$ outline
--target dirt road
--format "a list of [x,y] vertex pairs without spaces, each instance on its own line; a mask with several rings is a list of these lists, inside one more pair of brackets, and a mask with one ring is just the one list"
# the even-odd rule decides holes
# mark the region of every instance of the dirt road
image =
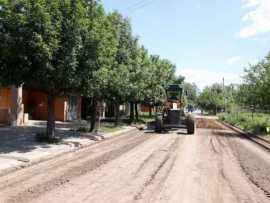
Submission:
[[246,140],[240,138],[228,130],[214,129],[198,129],[196,135],[186,135],[180,131],[161,135],[137,131],[102,142],[77,152],[68,154],[16,172],[0,178],[0,203],[11,202],[45,202],[56,203],[63,202],[67,203],[96,202],[114,203],[127,202],[143,202],[218,203],[222,202],[227,203],[265,203],[270,202],[268,195],[270,191],[270,167],[270,154]]

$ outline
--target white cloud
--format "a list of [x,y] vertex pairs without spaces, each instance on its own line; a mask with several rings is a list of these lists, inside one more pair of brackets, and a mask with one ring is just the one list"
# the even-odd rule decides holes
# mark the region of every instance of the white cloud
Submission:
[[239,56],[235,56],[230,58],[227,60],[227,62],[230,66],[231,65],[235,64],[241,61],[241,57]]
[[246,38],[256,36],[257,34],[270,32],[270,0],[242,0],[245,9],[248,9],[247,13],[243,16],[242,20],[245,22],[249,22],[249,25],[243,27],[240,31],[236,33],[236,36],[242,38]]
[[243,6],[247,7],[251,7],[258,6],[259,5],[259,1],[257,0],[242,0],[245,5]]
[[226,85],[227,84],[236,83],[240,83],[241,81],[241,76],[237,74],[221,72],[217,72],[206,70],[201,70],[203,69],[198,70],[194,69],[182,69],[178,71],[178,74],[185,76],[187,82],[196,83],[196,84],[201,90],[205,87],[211,85],[215,83],[222,83],[222,80],[224,77]]

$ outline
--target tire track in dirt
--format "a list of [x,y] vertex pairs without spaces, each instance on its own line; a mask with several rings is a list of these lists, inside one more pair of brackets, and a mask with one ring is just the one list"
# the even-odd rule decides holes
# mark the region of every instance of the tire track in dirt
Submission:
[[[223,181],[223,187],[225,187],[227,186],[231,192],[232,196],[233,195],[235,199],[236,197],[237,202],[241,202],[241,200],[234,188],[233,184],[232,184],[230,179],[226,174],[224,164],[224,159],[226,155],[226,153],[228,153],[232,152],[228,146],[227,139],[222,138],[219,136],[214,136],[213,140],[214,139],[215,139],[219,146],[220,152],[219,151],[219,156],[220,156],[217,162],[218,162],[218,170],[221,177]],[[221,133],[216,130],[214,130],[212,131],[213,135],[217,134],[217,131],[219,135]]]
[[270,190],[267,188],[263,187],[259,180],[255,180],[258,178],[256,176],[254,177],[249,170],[248,166],[246,166],[245,162],[241,158],[241,152],[239,150],[239,144],[234,142],[231,141],[233,140],[230,140],[231,146],[234,153],[235,154],[241,168],[244,173],[251,183],[252,183],[264,193],[269,199],[270,201]]
[[61,175],[42,183],[34,185],[26,190],[20,192],[14,196],[11,196],[6,202],[10,203],[11,202],[28,202],[32,199],[34,199],[41,195],[67,183],[72,179],[85,174],[92,171],[109,162],[115,159],[125,153],[131,150],[142,143],[151,138],[151,136],[138,136],[129,143],[125,145],[115,149],[107,152],[102,155],[84,162],[80,162],[80,164],[67,170]]
[[[217,141],[222,145],[223,153],[231,153],[232,156],[234,156],[235,160],[238,162],[239,166],[243,172],[243,173],[245,176],[250,182],[252,184],[260,190],[270,199],[270,193],[268,190],[261,186],[261,185],[250,173],[247,169],[244,162],[241,159],[241,154],[239,148],[242,147],[238,145],[240,144],[236,142],[235,138],[242,139],[242,137],[238,137],[234,132],[229,132],[225,131],[221,133],[223,133],[223,137],[217,136],[216,137]],[[234,192],[236,198],[240,201],[239,197],[238,196],[235,192],[233,187],[231,184],[231,180],[225,175],[223,170],[224,166],[222,166],[223,175],[224,179],[229,185],[232,191],[233,192]],[[250,198],[248,201],[252,202],[252,200]],[[224,136],[228,133],[228,137]],[[233,136],[234,140],[230,138],[232,138]],[[214,134],[216,133],[214,132],[213,132]]]
[[155,202],[157,198],[157,193],[158,195],[161,191],[164,185],[164,184],[168,178],[172,170],[175,165],[175,163],[178,157],[177,152],[176,155],[175,153],[171,159],[171,162],[167,164],[169,165],[167,170],[166,171],[164,175],[160,180],[155,188],[149,197],[150,197],[151,201],[151,202]]
[[[121,143],[122,142],[126,142],[130,140],[136,139],[136,137],[141,135],[136,131],[134,132],[133,132],[127,136],[123,134],[113,138],[96,143],[93,144],[86,148],[80,149],[74,152],[69,153],[44,162],[42,162],[15,172],[1,177],[0,184],[0,191],[8,187],[11,187],[23,182],[24,181],[29,181],[29,179],[36,176],[40,174],[44,174],[44,169],[48,173],[51,171],[55,171],[70,163],[71,162],[79,160],[84,161],[82,160],[91,158],[92,153],[93,154],[97,152],[96,151],[108,146],[116,144],[120,147]],[[31,169],[31,173],[27,172]],[[105,150],[104,152],[105,152],[109,150]]]
[[[157,184],[154,188],[155,189],[150,190],[151,195],[147,195],[152,197],[152,195],[156,194],[158,190],[162,187],[162,185],[167,178],[174,165],[176,158],[177,158],[176,153],[177,149],[179,145],[180,138],[178,136],[174,141],[169,147],[165,156],[153,171],[149,177],[144,183],[142,187],[139,192],[136,193],[133,198],[134,201],[137,201],[142,199],[145,193],[147,193],[147,190],[150,185],[154,184],[154,180],[155,181],[157,176],[160,175],[161,175],[161,178]],[[163,174],[159,174],[163,168],[165,168],[167,164],[168,164],[171,159],[173,161],[170,163],[168,168],[166,172]],[[151,159],[147,161],[150,161],[153,156],[150,155],[148,158]]]
[[147,156],[144,160],[140,165],[137,170],[134,176],[136,177],[146,166],[147,168],[147,166],[155,157],[160,156],[162,156],[159,154],[164,153],[168,153],[168,149],[169,149],[175,144],[176,140],[172,140],[168,143],[166,143],[159,148],[160,149],[157,149]]
[[156,169],[150,177],[144,184],[142,189],[135,195],[134,200],[137,200],[142,198],[142,195],[147,187],[153,182],[156,176],[169,159],[171,157],[167,156],[166,156],[164,160],[160,163]]
[[[6,187],[10,187],[29,179],[39,174],[43,174],[44,173],[44,169],[45,167],[47,172],[51,171],[55,171],[60,168],[66,165],[70,162],[85,158],[87,158],[86,153],[88,153],[90,157],[92,153],[94,153],[101,148],[116,144],[130,140],[134,139],[139,135],[138,131],[133,132],[133,131],[127,136],[124,134],[95,143],[86,148],[79,149],[52,159],[27,167],[7,175],[1,176],[0,177],[0,191],[6,188]],[[32,170],[32,172],[28,173],[29,170]],[[13,175],[16,174],[15,176]]]
[[[133,202],[133,196],[139,191],[146,179],[150,176],[152,172],[164,157],[164,152],[160,153],[160,157],[155,156],[155,157],[136,177],[135,175],[138,168],[145,159],[151,154],[158,149],[162,150],[164,143],[168,145],[174,141],[177,136],[175,135],[169,136],[167,135],[151,134],[154,138],[142,144],[115,160],[101,167],[100,169],[87,174],[78,179],[71,182],[67,186],[71,185],[67,189],[63,188],[64,191],[55,191],[40,198],[38,202],[50,201],[53,202],[58,202],[70,194],[70,192],[75,190],[75,193],[80,193],[83,195],[76,195],[69,199],[69,202],[75,202],[79,199],[82,202]],[[49,198],[52,196],[57,196],[56,200]]]
[[[261,183],[260,178],[261,177],[258,177],[251,175],[250,167],[246,166],[246,161],[241,159],[241,158],[243,154],[240,149],[241,147],[239,142],[240,140],[249,141],[254,141],[252,140],[247,139],[244,136],[238,133],[237,133],[230,128],[229,129],[226,125],[222,124],[223,125],[225,126],[223,127],[229,130],[222,132],[222,136],[227,137],[226,139],[222,139],[224,143],[225,141],[229,147],[230,149],[231,147],[232,152],[238,161],[239,164],[242,170],[251,183],[252,183],[258,188],[270,199],[270,187],[265,188],[267,187],[262,186],[263,184]],[[236,138],[237,138],[238,142],[236,142],[236,140],[229,139],[233,137]],[[221,139],[216,139],[221,143],[222,143]],[[258,172],[254,174],[258,174],[256,175],[260,176],[259,172]],[[244,152],[247,153],[251,153],[248,151]],[[225,149],[225,144],[223,144],[223,145]],[[259,179],[260,180],[257,180],[255,179]],[[256,142],[255,142],[256,144],[258,143]]]
[[216,146],[215,146],[214,142],[214,138],[212,137],[210,137],[210,143],[212,151],[217,154],[220,154],[220,152]]

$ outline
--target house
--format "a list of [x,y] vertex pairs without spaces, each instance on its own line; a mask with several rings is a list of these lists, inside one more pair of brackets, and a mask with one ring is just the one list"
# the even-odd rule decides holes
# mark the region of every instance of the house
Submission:
[[[112,103],[109,103],[105,104],[105,106],[104,112],[106,119],[111,119],[115,117],[116,115],[115,107]],[[130,108],[129,103],[125,103],[120,105],[119,106],[119,116],[121,117],[125,117],[129,116],[130,112]]]
[[[21,125],[25,123],[28,119],[39,120],[47,120],[47,112],[48,108],[47,101],[47,94],[41,91],[34,89],[22,87],[13,87],[4,87],[0,88],[0,123],[6,123],[15,126]],[[57,97],[55,100],[55,117],[57,121],[70,121],[79,120],[81,117],[81,96],[75,94],[70,96]]]

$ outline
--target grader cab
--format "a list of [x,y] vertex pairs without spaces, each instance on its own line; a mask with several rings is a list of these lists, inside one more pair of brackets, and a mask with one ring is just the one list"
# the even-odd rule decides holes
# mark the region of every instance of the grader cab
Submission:
[[183,128],[187,129],[187,134],[194,134],[195,130],[195,123],[194,119],[191,114],[186,115],[184,111],[185,103],[185,93],[184,88],[180,85],[170,85],[168,89],[166,91],[166,95],[167,97],[166,102],[163,107],[161,112],[156,115],[155,127],[155,131],[159,133],[160,133],[166,130],[172,129]]

